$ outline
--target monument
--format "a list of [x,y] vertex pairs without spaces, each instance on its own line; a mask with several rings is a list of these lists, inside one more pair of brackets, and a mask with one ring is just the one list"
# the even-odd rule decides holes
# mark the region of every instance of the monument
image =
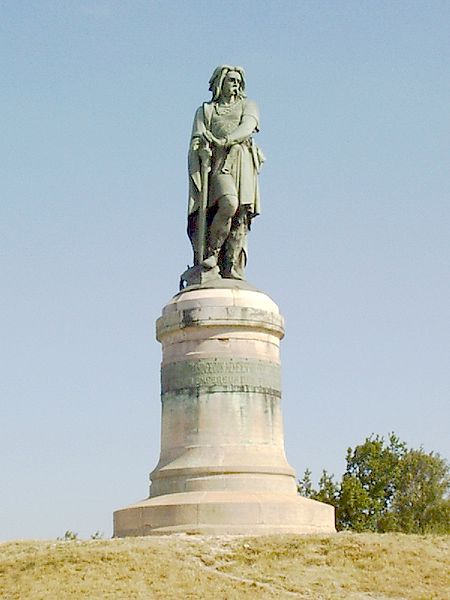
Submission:
[[253,137],[259,130],[259,113],[257,105],[245,96],[245,74],[241,67],[221,66],[215,69],[209,83],[212,99],[201,106],[195,114],[188,159],[189,181],[188,233],[193,249],[193,265],[180,276],[180,290],[164,308],[156,324],[156,337],[162,345],[161,383],[162,419],[160,460],[152,473],[149,498],[114,513],[114,536],[118,537],[182,532],[207,534],[326,533],[335,531],[333,506],[298,496],[294,471],[286,460],[282,425],[279,345],[284,335],[283,319],[274,301],[245,281],[248,233],[260,209],[258,174],[264,158]]

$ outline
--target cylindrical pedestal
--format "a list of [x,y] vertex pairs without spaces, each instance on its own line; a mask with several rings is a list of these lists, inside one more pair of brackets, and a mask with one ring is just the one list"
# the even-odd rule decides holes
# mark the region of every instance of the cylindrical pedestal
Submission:
[[162,316],[157,322],[157,338],[162,344],[163,358],[161,368],[162,428],[160,461],[151,475],[150,499],[114,513],[114,535],[119,536],[185,532],[214,533],[301,533],[334,531],[334,507],[301,497],[296,494],[295,474],[285,457],[280,401],[281,397],[279,343],[284,334],[283,321],[276,304],[265,294],[243,284],[231,287],[187,289],[176,296],[163,310]]

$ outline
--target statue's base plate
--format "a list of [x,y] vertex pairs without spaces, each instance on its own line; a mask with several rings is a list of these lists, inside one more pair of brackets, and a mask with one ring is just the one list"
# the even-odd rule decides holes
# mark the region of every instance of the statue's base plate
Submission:
[[189,492],[164,495],[148,499],[114,513],[114,537],[140,536],[179,533],[214,535],[230,534],[243,535],[331,533],[335,533],[334,507],[323,503],[292,494],[287,494],[214,491],[206,492]]
[[180,276],[180,289],[183,289],[184,286],[188,287],[194,285],[199,285],[222,280],[218,266],[208,269],[207,269],[201,265],[196,265],[189,268]]

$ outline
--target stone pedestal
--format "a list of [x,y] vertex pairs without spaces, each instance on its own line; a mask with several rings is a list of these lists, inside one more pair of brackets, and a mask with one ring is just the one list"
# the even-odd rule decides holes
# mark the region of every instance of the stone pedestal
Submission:
[[157,339],[162,343],[161,387],[162,413],[161,457],[158,464],[151,474],[150,498],[114,513],[114,537],[180,532],[219,533],[305,533],[334,531],[334,507],[297,496],[295,474],[286,460],[280,402],[281,397],[279,343],[284,334],[283,320],[275,303],[265,294],[239,282],[224,282],[221,288],[191,287],[181,292],[166,305],[157,324]]

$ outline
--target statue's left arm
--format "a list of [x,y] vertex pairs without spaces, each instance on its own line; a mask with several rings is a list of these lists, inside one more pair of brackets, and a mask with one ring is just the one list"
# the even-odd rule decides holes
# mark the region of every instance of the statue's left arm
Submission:
[[256,103],[250,100],[246,100],[243,114],[240,123],[236,129],[226,136],[226,145],[231,145],[242,142],[252,136],[252,134],[259,130],[259,111]]
[[252,137],[252,134],[259,131],[259,113],[257,105],[252,101],[246,99],[244,110],[239,125],[230,133],[226,137],[218,139],[209,131],[204,132],[204,137],[209,141],[220,147],[228,147],[242,142]]

